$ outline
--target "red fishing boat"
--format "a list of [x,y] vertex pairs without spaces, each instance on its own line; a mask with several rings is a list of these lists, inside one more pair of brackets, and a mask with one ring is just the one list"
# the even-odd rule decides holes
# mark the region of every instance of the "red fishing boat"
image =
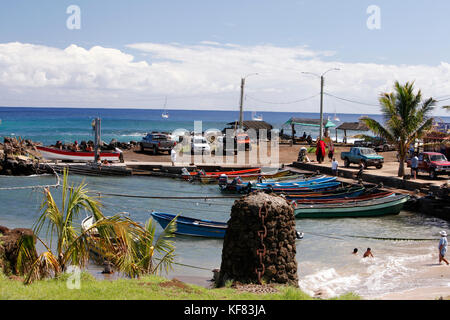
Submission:
[[[95,156],[93,151],[91,152],[82,151],[62,150],[57,148],[51,147],[38,146],[36,147],[44,158],[50,160],[80,161],[85,162],[94,161]],[[107,160],[108,161],[119,161],[121,153],[116,151],[107,151],[109,152],[102,151],[99,156],[101,161]]]

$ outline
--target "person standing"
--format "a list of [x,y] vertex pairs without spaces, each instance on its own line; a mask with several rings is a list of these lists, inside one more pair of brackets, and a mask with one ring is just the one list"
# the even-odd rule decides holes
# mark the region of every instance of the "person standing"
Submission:
[[414,181],[417,177],[418,171],[418,165],[419,161],[417,155],[417,153],[414,153],[414,155],[411,159],[411,176]]
[[324,161],[325,153],[325,144],[323,140],[318,139],[318,141],[316,147],[316,156],[317,160],[319,163],[320,164]]
[[332,161],[334,160],[333,156],[334,158],[334,145],[332,140],[330,138],[330,141],[328,145],[329,153],[328,151],[328,156],[331,162]]
[[171,158],[172,166],[176,165],[175,164],[177,155],[176,152],[175,148],[172,148],[171,153]]
[[332,174],[335,176],[339,175],[338,174],[338,162],[335,157],[334,159],[333,157],[331,168],[332,166]]
[[446,260],[445,255],[447,251],[448,244],[447,235],[446,231],[442,231],[440,232],[441,238],[438,245],[439,251],[439,263],[440,265],[443,260],[448,266],[449,264],[450,263]]

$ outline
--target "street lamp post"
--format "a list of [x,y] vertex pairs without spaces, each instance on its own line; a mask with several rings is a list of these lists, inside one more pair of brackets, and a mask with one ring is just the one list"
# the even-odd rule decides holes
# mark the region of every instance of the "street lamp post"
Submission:
[[320,102],[320,127],[319,140],[323,139],[322,138],[323,132],[323,99],[324,79],[324,75],[329,72],[335,70],[333,71],[338,71],[341,69],[337,68],[333,68],[328,70],[321,75],[320,76],[314,73],[306,72],[301,72],[304,74],[310,74],[320,77],[321,83]]
[[244,93],[245,79],[250,76],[254,75],[258,75],[258,73],[252,73],[254,74],[249,74],[244,77],[241,78],[241,89],[240,102],[240,106],[239,125],[239,129],[242,130],[243,126],[243,107]]

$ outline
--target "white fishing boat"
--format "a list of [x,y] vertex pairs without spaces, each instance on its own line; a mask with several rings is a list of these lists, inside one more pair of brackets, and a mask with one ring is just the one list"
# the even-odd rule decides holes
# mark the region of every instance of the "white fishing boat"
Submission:
[[[55,160],[83,162],[89,162],[94,161],[95,157],[94,152],[77,151],[67,150],[63,150],[52,147],[36,146],[36,147],[43,157],[48,160]],[[109,152],[100,152],[99,157],[101,161],[107,160],[108,161],[120,161],[120,152],[113,151]]]

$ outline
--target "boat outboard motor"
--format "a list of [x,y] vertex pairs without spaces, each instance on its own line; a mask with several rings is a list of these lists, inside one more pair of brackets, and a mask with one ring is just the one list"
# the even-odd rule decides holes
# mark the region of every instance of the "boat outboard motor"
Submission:
[[304,162],[306,158],[307,149],[304,147],[302,147],[299,152],[297,162]]
[[299,232],[300,231],[296,231],[296,239],[301,240],[299,239],[303,239],[304,234]]
[[218,182],[219,186],[226,186],[228,183],[228,178],[226,174],[221,174],[219,177]]

